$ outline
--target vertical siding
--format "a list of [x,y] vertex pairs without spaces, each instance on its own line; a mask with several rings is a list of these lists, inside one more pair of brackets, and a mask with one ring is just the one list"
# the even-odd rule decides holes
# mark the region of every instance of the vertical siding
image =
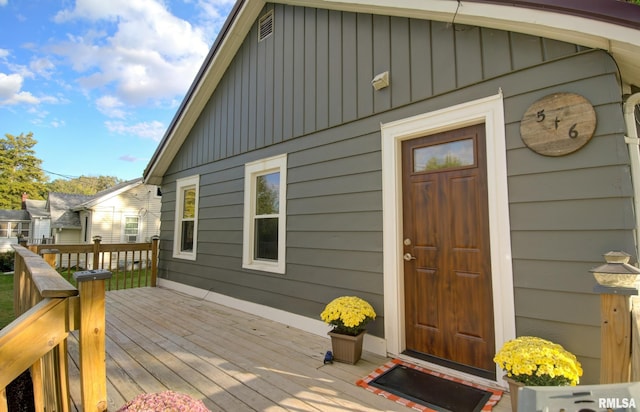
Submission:
[[[632,197],[615,65],[605,52],[585,52],[579,47],[536,37],[482,28],[411,19],[330,11],[282,5],[268,5],[275,13],[275,33],[258,44],[255,28],[251,31],[165,177],[163,185],[161,276],[195,286],[316,318],[327,300],[339,294],[358,294],[369,300],[383,314],[381,154],[379,124],[491,95],[503,89],[505,101],[509,195],[518,334],[538,334],[555,340],[575,351],[586,366],[586,383],[597,381],[599,350],[598,296],[592,292],[593,282],[587,270],[601,263],[601,254],[609,250],[634,251]],[[241,270],[244,163],[280,153],[288,153],[287,211],[287,267],[285,276]],[[587,146],[575,153],[558,159],[537,155],[524,146],[519,136],[519,122],[526,108],[537,99],[557,91],[581,93],[593,103],[598,117],[597,133]],[[196,263],[171,259],[175,202],[175,179],[194,174],[201,174],[198,258]],[[373,75],[389,69],[392,87],[375,92],[370,83]],[[371,333],[383,337],[384,321],[382,317],[372,325]]]
[[[578,46],[532,36],[462,25],[377,15],[359,14],[282,5],[268,5],[265,10],[274,9],[274,34],[258,43],[256,27],[251,30],[191,134],[187,144],[180,156],[181,168],[193,167],[265,147],[351,121],[474,84],[498,76],[578,52]],[[370,83],[374,76],[385,71],[390,71],[392,87],[375,92]]]
[[358,57],[357,50],[359,50],[356,24],[357,18],[355,13],[341,13],[342,19],[342,66],[340,74],[341,78],[341,93],[335,93],[333,97],[331,106],[333,106],[333,101],[341,94],[342,122],[348,122],[357,118],[358,114],[358,90],[357,61]]

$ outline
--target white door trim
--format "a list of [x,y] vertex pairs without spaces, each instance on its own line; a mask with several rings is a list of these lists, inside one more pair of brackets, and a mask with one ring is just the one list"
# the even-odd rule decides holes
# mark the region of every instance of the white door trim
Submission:
[[[472,125],[484,123],[486,128],[486,145],[490,244],[496,348],[500,348],[504,342],[515,337],[515,318],[507,182],[507,173],[503,97],[501,90],[497,95],[387,123],[381,124],[382,146],[383,209],[384,296],[385,337],[389,354],[397,356],[406,348],[405,338],[402,243],[402,170],[401,143],[406,140]],[[500,370],[496,365],[496,376],[501,376]]]

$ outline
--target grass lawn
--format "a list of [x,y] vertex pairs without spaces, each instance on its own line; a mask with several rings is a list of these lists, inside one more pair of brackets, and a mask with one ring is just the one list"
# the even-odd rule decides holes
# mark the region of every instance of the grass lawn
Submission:
[[[105,286],[107,291],[111,290],[115,290],[148,286],[150,286],[151,279],[150,270],[148,276],[143,272],[134,271],[132,272],[118,272],[113,274],[111,279],[106,281],[106,285]],[[58,271],[64,279],[65,279],[75,287],[77,287],[77,283],[73,276],[76,270],[60,269]]]
[[[0,273],[0,329],[7,325],[14,319],[13,302],[13,274],[8,275]],[[148,286],[149,279],[145,278],[144,273],[140,274],[135,272],[126,274],[126,284],[124,274],[120,273],[116,276],[112,277],[111,281],[107,281],[106,290],[123,289],[141,286]],[[71,273],[65,271],[62,275],[70,281],[76,287],[76,283]]]
[[8,275],[0,273],[0,328],[2,328],[8,324],[14,319],[13,302],[13,274]]

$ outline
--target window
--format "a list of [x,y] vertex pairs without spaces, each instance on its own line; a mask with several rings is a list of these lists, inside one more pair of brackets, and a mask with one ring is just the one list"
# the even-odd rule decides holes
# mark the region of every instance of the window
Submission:
[[30,222],[22,221],[24,222],[0,222],[0,238],[22,237],[27,238],[30,236]]
[[285,273],[286,227],[286,164],[287,158],[286,154],[246,164],[245,171],[243,265],[244,268],[280,273]]
[[20,230],[21,236],[21,237],[26,238],[28,238],[30,233],[30,222],[23,222],[22,221]]
[[139,216],[125,216],[124,221],[124,242],[138,242],[139,226]]
[[175,229],[173,257],[196,260],[197,236],[198,208],[199,188],[199,176],[193,176],[188,178],[178,179],[176,183],[176,202]]

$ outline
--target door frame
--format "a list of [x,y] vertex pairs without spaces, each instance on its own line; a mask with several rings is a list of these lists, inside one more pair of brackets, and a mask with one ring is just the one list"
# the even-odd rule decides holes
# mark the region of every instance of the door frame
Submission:
[[[490,252],[494,314],[494,322],[496,351],[508,340],[515,338],[515,319],[508,196],[505,131],[503,97],[501,89],[499,94],[399,120],[381,124],[382,156],[383,207],[384,301],[385,335],[388,353],[398,356],[406,347],[404,316],[404,274],[402,254],[402,141],[477,124],[485,123],[490,245]],[[502,376],[501,371],[496,364],[496,377]],[[498,379],[497,383],[501,385],[503,380]]]

